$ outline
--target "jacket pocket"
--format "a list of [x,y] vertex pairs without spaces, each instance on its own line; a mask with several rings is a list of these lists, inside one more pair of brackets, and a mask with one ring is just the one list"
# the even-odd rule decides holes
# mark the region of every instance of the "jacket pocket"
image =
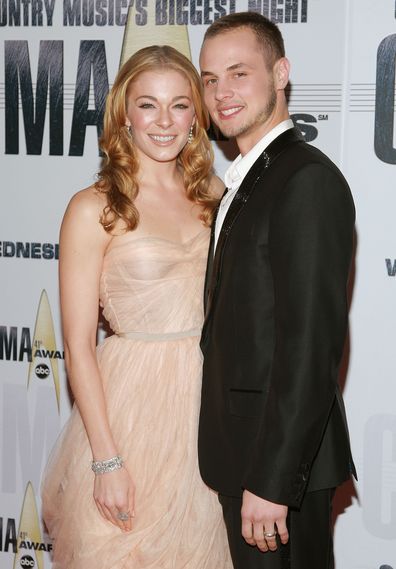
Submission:
[[262,390],[250,389],[241,389],[231,388],[229,391],[229,411],[231,415],[249,418],[255,418],[260,416],[263,410],[265,402],[265,394]]

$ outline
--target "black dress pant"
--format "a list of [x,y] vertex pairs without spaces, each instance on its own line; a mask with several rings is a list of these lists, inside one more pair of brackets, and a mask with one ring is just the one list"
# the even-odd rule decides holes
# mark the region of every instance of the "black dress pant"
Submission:
[[278,549],[274,552],[262,552],[256,547],[251,546],[246,543],[241,534],[241,510],[242,500],[238,498],[219,495],[219,500],[222,506],[234,569],[334,569],[333,545],[331,515],[331,507],[334,489],[326,489],[305,494],[301,508],[297,510],[289,509],[287,524],[289,532],[289,543],[283,546],[278,539]]

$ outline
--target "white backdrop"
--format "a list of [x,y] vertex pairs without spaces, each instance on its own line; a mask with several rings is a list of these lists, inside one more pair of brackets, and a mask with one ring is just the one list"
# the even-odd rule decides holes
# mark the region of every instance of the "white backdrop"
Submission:
[[[0,0],[0,275],[0,568],[7,569],[25,567],[51,568],[50,544],[40,521],[39,482],[49,450],[70,412],[60,329],[57,281],[58,230],[64,209],[72,194],[91,183],[99,166],[96,124],[100,124],[104,99],[118,69],[125,34],[123,57],[147,43],[172,43],[189,54],[196,65],[205,26],[224,13],[248,9],[259,11],[280,24],[292,65],[290,111],[308,140],[326,152],[341,168],[350,183],[357,207],[357,243],[355,268],[351,290],[350,338],[342,378],[359,483],[347,483],[337,495],[335,517],[336,569],[396,569],[396,397],[393,322],[395,312],[396,240],[394,227],[396,155],[395,126],[396,0],[183,0]],[[217,172],[222,175],[233,152],[230,143],[215,143]]]

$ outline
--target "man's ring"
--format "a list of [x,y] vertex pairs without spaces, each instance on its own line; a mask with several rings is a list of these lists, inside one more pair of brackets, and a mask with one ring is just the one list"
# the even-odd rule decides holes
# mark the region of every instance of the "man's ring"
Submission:
[[276,536],[276,532],[264,532],[264,535],[265,539],[271,538],[275,538]]
[[128,521],[130,517],[130,515],[129,511],[127,512],[118,512],[117,517],[120,521]]

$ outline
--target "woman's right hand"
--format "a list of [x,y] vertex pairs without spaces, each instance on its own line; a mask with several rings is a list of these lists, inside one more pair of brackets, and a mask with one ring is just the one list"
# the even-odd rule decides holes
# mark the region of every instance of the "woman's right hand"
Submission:
[[[95,476],[94,491],[94,499],[101,515],[106,519],[124,531],[130,531],[132,528],[132,517],[134,517],[134,502],[135,486],[125,466],[121,467],[123,468]],[[121,520],[117,517],[120,513],[128,513],[129,517],[126,521]]]

